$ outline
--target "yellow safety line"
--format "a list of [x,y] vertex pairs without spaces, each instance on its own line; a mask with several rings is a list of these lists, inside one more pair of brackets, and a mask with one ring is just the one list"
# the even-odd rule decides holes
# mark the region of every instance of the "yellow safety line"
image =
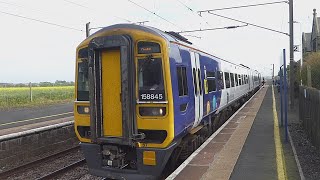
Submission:
[[67,112],[65,113],[58,114],[47,116],[46,116],[35,118],[23,120],[12,122],[0,124],[0,126],[4,126],[13,124],[17,124],[18,123],[31,121],[47,118],[53,117],[69,114],[74,112]]
[[276,104],[273,85],[272,86],[273,107],[274,123],[274,137],[276,152],[276,158],[277,168],[278,180],[285,180],[287,179],[286,174],[286,170],[284,158],[283,153],[282,144],[280,138],[280,134],[278,122],[278,118],[276,108]]

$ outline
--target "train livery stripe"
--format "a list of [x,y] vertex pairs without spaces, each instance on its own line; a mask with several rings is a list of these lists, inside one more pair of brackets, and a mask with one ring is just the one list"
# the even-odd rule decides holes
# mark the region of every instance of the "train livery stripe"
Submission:
[[103,130],[105,136],[122,136],[122,111],[120,98],[121,90],[120,58],[120,49],[115,50],[107,50],[102,52],[102,85],[103,117]]

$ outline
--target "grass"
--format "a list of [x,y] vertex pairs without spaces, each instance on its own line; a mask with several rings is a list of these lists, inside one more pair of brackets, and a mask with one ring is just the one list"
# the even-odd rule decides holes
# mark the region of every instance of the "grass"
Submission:
[[55,86],[53,87],[32,87],[32,102],[30,99],[30,91],[29,87],[18,87],[0,88],[0,109],[7,109],[21,107],[26,107],[39,106],[59,103],[72,102],[74,98],[74,86]]

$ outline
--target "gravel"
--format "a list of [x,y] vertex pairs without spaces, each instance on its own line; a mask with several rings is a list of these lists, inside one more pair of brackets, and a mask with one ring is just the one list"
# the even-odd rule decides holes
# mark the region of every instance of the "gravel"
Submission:
[[[302,123],[299,119],[299,103],[297,98],[294,103],[295,106],[293,110],[290,110],[289,103],[288,104],[288,128],[293,141],[300,164],[304,175],[306,179],[307,180],[319,180],[320,178],[320,150],[311,144],[311,142],[308,137],[303,127]],[[279,93],[275,91],[275,94],[277,98],[277,108],[279,112],[280,110],[280,104]],[[280,115],[278,115],[279,119],[280,121]]]
[[80,166],[70,171],[69,171],[63,175],[54,179],[58,180],[101,180],[104,178],[100,177],[94,176],[90,174],[89,174],[87,165],[82,165],[84,166]]
[[29,179],[36,179],[56,170],[65,166],[73,163],[74,162],[84,158],[82,152],[78,149],[73,151],[72,151],[64,155],[62,155],[55,159],[51,159],[47,161],[41,162],[31,168],[21,169],[18,170],[13,174],[7,177],[6,179],[12,180]]
[[304,175],[307,180],[319,180],[320,178],[320,152],[316,147],[312,145],[307,136],[305,132],[301,123],[292,123],[289,128],[291,136],[293,140],[302,169]]

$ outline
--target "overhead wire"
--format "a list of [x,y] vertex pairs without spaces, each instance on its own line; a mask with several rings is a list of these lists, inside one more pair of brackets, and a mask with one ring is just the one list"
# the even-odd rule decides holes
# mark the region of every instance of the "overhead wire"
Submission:
[[16,4],[3,1],[0,1],[0,4],[3,4],[19,8],[26,9],[29,11],[33,11],[42,13],[46,13],[48,12],[44,12],[44,11],[32,8],[31,8],[24,6]]
[[[83,5],[79,3],[73,2],[75,1],[67,0],[62,0],[62,1],[72,4],[76,6],[90,10],[96,12],[95,10],[87,6]],[[125,18],[113,15],[112,16],[114,17],[128,22],[132,23],[132,21]]]
[[75,2],[68,0],[62,0],[64,1],[71,4],[84,8],[89,9],[91,8],[88,7]]
[[187,34],[182,36],[184,36],[184,37],[188,36],[193,37],[198,39],[202,39],[202,37],[200,36],[198,36]]
[[233,9],[242,8],[252,7],[259,6],[269,5],[276,4],[284,3],[288,3],[288,1],[277,1],[275,2],[264,3],[256,4],[244,5],[240,6],[236,6],[221,8],[206,10],[198,11],[198,12],[200,15],[201,17],[201,13],[206,12],[216,11],[225,10]]
[[[194,13],[201,18],[203,18],[200,14],[195,11],[190,7],[184,3],[180,0],[177,0],[180,4],[187,8],[187,9],[193,13]],[[208,25],[211,25],[206,21],[204,22]]]
[[228,29],[234,29],[236,28],[248,26],[248,24],[244,24],[246,25],[232,26],[221,27],[213,28],[202,29],[194,30],[190,30],[177,32],[180,33],[189,33],[194,32],[209,31],[213,30]]
[[276,30],[269,28],[258,25],[251,23],[239,20],[232,18],[217,14],[210,12],[207,13],[223,18],[234,21],[250,25],[251,26],[257,27],[263,29],[271,31],[282,34],[290,36],[288,35],[290,34]]
[[194,10],[181,1],[180,0],[176,0],[185,7],[192,12],[196,12]]
[[133,1],[129,0],[128,0],[129,2],[145,10],[146,11],[147,11],[152,14],[163,20],[172,25],[179,28],[180,29],[184,29],[182,28],[176,24],[170,21],[156,13],[140,5]]
[[20,15],[18,14],[11,13],[3,11],[0,11],[1,14],[5,14],[11,16],[17,17],[22,19],[26,19],[32,21],[34,21],[50,25],[63,28],[72,30],[79,31],[83,32],[83,30],[67,26],[59,24],[46,21],[39,19],[29,17]]

